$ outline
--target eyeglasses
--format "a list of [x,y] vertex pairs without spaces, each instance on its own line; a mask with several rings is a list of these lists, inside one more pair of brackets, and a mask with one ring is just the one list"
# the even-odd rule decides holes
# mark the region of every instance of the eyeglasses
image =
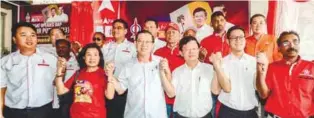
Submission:
[[99,37],[95,37],[94,36],[93,41],[101,41],[103,39],[97,38]]
[[153,43],[153,41],[136,41],[136,43],[141,44],[146,44]]
[[282,42],[281,45],[285,47],[290,46],[291,46],[292,42],[294,45],[298,45],[299,43],[300,42],[296,39],[295,39],[291,42],[287,40]]
[[111,28],[114,30],[115,29],[120,30],[124,29],[124,27],[118,26],[116,27]]
[[229,39],[233,41],[240,40],[242,40],[246,38],[243,36],[238,36],[236,37],[230,37]]

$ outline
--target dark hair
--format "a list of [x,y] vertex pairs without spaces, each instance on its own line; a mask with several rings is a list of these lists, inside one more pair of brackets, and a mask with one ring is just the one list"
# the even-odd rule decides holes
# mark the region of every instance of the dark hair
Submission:
[[49,37],[54,29],[59,29],[63,35],[66,35],[64,30],[63,30],[59,27],[54,27],[48,30]]
[[284,36],[292,34],[293,35],[297,36],[299,41],[300,41],[300,38],[298,33],[294,31],[283,31],[280,35],[278,39],[277,40],[277,45],[280,46],[281,44],[281,40]]
[[58,10],[54,7],[53,6],[50,10],[52,11],[53,9],[56,10]]
[[227,38],[230,39],[231,32],[235,30],[241,30],[245,35],[245,30],[241,27],[237,25],[236,25],[232,27],[227,31]]
[[36,27],[30,23],[26,22],[19,22],[17,23],[13,26],[11,30],[12,32],[12,37],[15,37],[17,32],[18,28],[23,27],[27,27],[31,28],[37,35],[36,28]]
[[103,69],[104,69],[104,60],[102,52],[100,48],[97,44],[93,43],[89,43],[91,44],[88,44],[85,46],[83,48],[80,52],[77,59],[78,59],[78,64],[79,62],[80,69],[86,68],[87,66],[85,62],[84,56],[85,56],[87,49],[92,48],[96,48],[98,50],[100,58],[98,66]]
[[112,25],[113,25],[118,22],[123,24],[124,28],[127,29],[128,29],[128,24],[125,20],[121,19],[117,19],[113,21]]
[[93,34],[93,38],[94,38],[96,34],[100,34],[103,38],[105,40],[106,39],[105,34],[104,34],[101,32],[96,32]]
[[213,21],[214,18],[220,16],[224,17],[225,20],[225,18],[224,14],[220,11],[215,11],[217,12],[212,13],[211,17],[211,21]]
[[196,38],[192,36],[188,36],[184,37],[180,40],[179,45],[179,50],[182,51],[183,46],[187,44],[187,43],[191,41],[195,41],[197,44],[199,49],[200,47],[200,45]]
[[60,39],[56,40],[55,44],[56,42],[56,46],[60,44],[61,43],[66,43],[68,47],[71,47],[71,45],[70,41],[69,41],[65,39]]
[[201,7],[196,8],[193,12],[193,16],[198,12],[199,12],[203,11],[206,17],[207,15],[207,13],[205,9]]
[[155,24],[158,29],[158,21],[154,19],[150,18],[146,19],[144,23],[151,21],[155,23]]
[[264,15],[260,14],[254,14],[250,19],[250,24],[252,24],[254,18],[259,17],[263,17],[266,23],[266,17]]
[[142,30],[137,33],[135,41],[139,40],[138,39],[139,34],[147,34],[151,35],[152,41],[154,44],[155,40],[154,36],[151,34],[152,33],[146,30]]

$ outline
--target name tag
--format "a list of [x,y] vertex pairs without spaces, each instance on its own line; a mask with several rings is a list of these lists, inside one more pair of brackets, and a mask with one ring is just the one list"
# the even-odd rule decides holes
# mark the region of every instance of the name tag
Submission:
[[130,51],[128,50],[122,50],[122,52],[125,52],[130,53]]
[[48,64],[42,63],[44,64],[38,64],[38,66],[49,66],[49,64]]

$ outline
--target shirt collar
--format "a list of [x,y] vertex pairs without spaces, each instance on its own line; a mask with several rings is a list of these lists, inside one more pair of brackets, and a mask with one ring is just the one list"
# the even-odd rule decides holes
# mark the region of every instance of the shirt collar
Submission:
[[233,60],[247,60],[248,59],[248,55],[245,53],[244,52],[241,58],[240,56],[240,59],[237,57],[232,53],[230,53],[230,58],[228,59]]
[[185,62],[184,64],[185,68],[191,70],[195,70],[199,68],[200,68],[201,64],[201,62],[199,60],[198,62],[194,69],[191,69]]
[[282,60],[284,64],[289,65],[295,64],[299,64],[301,61],[302,60],[300,56],[298,56],[297,61],[293,63],[291,63],[288,61],[284,59]]

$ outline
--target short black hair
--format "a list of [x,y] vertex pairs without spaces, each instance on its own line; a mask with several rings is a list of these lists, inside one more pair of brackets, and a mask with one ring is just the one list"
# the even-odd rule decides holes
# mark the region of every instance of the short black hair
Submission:
[[96,34],[100,34],[103,38],[105,40],[106,39],[105,34],[104,34],[101,32],[96,32],[93,34],[93,38],[94,38]]
[[56,46],[60,44],[61,43],[66,43],[69,48],[71,48],[71,44],[70,41],[69,41],[65,39],[60,39],[56,40]]
[[35,31],[37,31],[35,26],[30,23],[26,22],[19,22],[17,23],[13,26],[11,30],[12,34],[12,37],[15,37],[17,32],[18,28],[23,27],[27,27],[31,28],[37,35],[37,32]]
[[212,13],[211,17],[211,21],[213,21],[214,18],[220,16],[224,17],[225,20],[225,17],[223,13],[224,12],[219,11],[215,11],[217,12]]
[[121,19],[117,19],[113,21],[112,25],[113,25],[118,22],[123,24],[124,28],[127,29],[128,29],[128,24],[125,20]]
[[241,30],[244,34],[245,36],[245,30],[241,27],[237,25],[236,25],[232,27],[227,31],[227,38],[230,39],[231,32],[235,30]]
[[104,69],[104,61],[103,54],[99,46],[95,43],[91,43],[86,45],[82,48],[82,49],[78,55],[78,62],[81,70],[82,69],[87,67],[87,66],[85,62],[84,55],[85,57],[87,49],[92,48],[96,48],[98,50],[100,58],[98,66],[102,69]]
[[260,14],[254,14],[250,19],[250,24],[252,24],[254,18],[259,17],[263,17],[266,23],[266,17],[264,15]]
[[200,47],[200,45],[196,38],[192,36],[187,36],[185,37],[184,37],[180,40],[179,45],[179,50],[182,51],[184,45],[185,45],[191,41],[195,41],[197,44],[199,49]]
[[155,23],[155,24],[158,29],[158,21],[154,19],[150,18],[146,19],[144,23],[151,21]]
[[280,35],[278,39],[277,40],[277,45],[280,46],[281,44],[281,40],[284,36],[292,34],[293,35],[297,36],[299,41],[300,41],[300,39],[299,34],[295,31],[283,31]]
[[207,15],[207,13],[205,9],[201,7],[197,7],[199,8],[194,9],[193,13],[193,17],[197,12],[199,12],[203,11],[205,14],[206,17]]
[[63,30],[59,27],[54,27],[48,30],[49,37],[54,29],[59,29],[63,35],[66,35],[65,31]]
[[146,30],[142,30],[137,33],[135,41],[139,40],[138,39],[139,34],[147,34],[151,35],[153,44],[155,41],[155,39],[151,32],[150,32]]

